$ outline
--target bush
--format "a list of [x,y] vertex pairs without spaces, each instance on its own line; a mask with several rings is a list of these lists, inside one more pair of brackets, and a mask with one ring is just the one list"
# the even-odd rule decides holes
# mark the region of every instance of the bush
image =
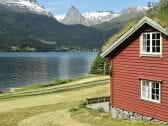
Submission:
[[100,112],[104,112],[104,110],[101,106],[100,108],[98,108],[99,113]]

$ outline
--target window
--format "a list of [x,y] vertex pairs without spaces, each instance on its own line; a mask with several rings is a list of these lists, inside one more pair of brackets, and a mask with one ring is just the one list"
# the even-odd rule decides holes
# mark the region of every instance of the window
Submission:
[[142,80],[141,81],[141,99],[150,101],[160,103],[161,99],[161,83],[156,81]]
[[141,55],[161,55],[162,49],[162,42],[161,33],[159,32],[147,32],[149,33],[144,33],[142,34],[141,43]]

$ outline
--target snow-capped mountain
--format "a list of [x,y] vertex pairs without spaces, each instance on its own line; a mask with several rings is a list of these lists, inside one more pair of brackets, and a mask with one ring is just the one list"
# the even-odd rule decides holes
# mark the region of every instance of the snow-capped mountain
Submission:
[[93,12],[87,12],[82,14],[85,18],[91,21],[100,23],[105,22],[106,22],[113,19],[114,18],[118,17],[119,15],[120,14],[116,14],[111,11],[95,11]]
[[56,15],[54,16],[58,21],[62,21],[65,17],[67,15]]
[[86,26],[101,24],[101,23],[110,21],[114,19],[115,18],[122,16],[128,16],[133,17],[138,14],[139,15],[140,13],[144,13],[148,8],[149,7],[131,7],[124,9],[119,13],[115,13],[111,11],[96,11],[83,13],[81,14],[78,10],[78,9],[73,6],[69,9],[69,10],[67,14],[65,15],[59,15],[55,16],[56,19],[61,22],[65,24],[70,24],[68,25],[75,24],[79,24],[88,25]]
[[44,7],[39,5],[39,3],[35,0],[0,0],[0,6],[3,7],[10,9],[8,10],[13,10],[21,12],[32,12],[38,14],[46,15],[51,16],[51,15],[50,13],[46,11]]
[[111,11],[96,11],[83,13],[81,14],[78,10],[78,9],[73,6],[72,5],[66,15],[56,15],[55,18],[59,21],[65,24],[70,24],[68,25],[75,24],[81,24],[89,26],[90,25],[100,24],[101,23],[106,22],[113,19],[114,18],[118,17],[119,15],[120,14],[116,14]]

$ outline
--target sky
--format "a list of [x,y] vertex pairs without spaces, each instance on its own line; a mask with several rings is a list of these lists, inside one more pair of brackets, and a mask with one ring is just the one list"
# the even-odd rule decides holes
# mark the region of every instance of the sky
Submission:
[[85,13],[83,12],[96,11],[113,11],[117,13],[118,13],[123,9],[130,7],[139,7],[137,6],[143,7],[147,6],[148,2],[157,2],[160,0],[37,0],[40,4],[41,5],[45,7],[47,11],[51,12],[55,15],[61,15],[65,14],[72,5],[79,9],[80,12]]

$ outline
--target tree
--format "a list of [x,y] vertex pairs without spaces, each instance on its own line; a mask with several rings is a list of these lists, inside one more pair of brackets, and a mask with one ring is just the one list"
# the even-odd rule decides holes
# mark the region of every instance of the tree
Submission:
[[98,55],[92,65],[90,73],[93,74],[109,74],[109,64],[107,60],[106,62],[106,59],[101,58],[100,55]]

